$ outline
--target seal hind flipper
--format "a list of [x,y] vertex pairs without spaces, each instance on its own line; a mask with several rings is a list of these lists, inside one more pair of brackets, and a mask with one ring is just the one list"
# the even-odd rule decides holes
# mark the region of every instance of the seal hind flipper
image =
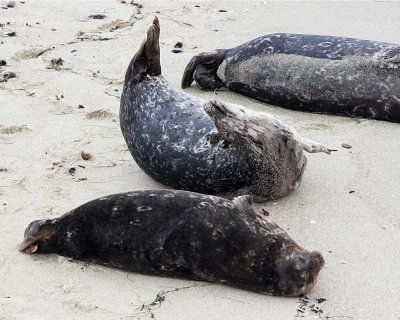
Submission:
[[125,77],[125,84],[129,83],[131,86],[140,82],[145,79],[147,75],[152,76],[157,76],[161,74],[160,54],[159,41],[160,27],[158,18],[154,17],[152,24],[149,26],[146,37],[143,41],[141,45],[129,64]]
[[38,242],[45,241],[52,236],[55,231],[55,224],[59,219],[49,220],[43,219],[45,220],[36,220],[30,223],[25,231],[24,238],[22,242],[18,247],[19,251],[32,254],[36,252],[38,248]]
[[206,53],[202,53],[195,56],[191,59],[186,67],[182,78],[181,87],[184,89],[190,87],[194,80],[202,90],[211,90],[220,88],[224,86],[224,84],[217,74],[218,68],[224,59],[226,50],[219,49],[212,52]]

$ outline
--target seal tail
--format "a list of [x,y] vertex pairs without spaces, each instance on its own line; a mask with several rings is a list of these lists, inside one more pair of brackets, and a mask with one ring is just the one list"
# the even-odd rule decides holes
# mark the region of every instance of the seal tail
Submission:
[[146,37],[143,41],[140,47],[132,59],[128,67],[125,77],[125,83],[131,83],[135,84],[143,80],[147,75],[152,76],[157,76],[161,74],[160,53],[159,41],[160,29],[159,19],[155,16],[151,25],[149,26]]

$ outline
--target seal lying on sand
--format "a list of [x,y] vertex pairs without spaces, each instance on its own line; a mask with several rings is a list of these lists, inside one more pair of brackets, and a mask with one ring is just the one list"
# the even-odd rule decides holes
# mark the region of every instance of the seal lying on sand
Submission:
[[297,296],[309,292],[316,284],[318,274],[324,264],[324,260],[320,253],[306,251],[299,246],[278,226],[270,220],[253,209],[251,196],[240,196],[231,201],[223,198],[184,191],[166,190],[153,191],[149,190],[117,194],[97,199],[82,205],[59,218],[48,220],[37,220],[30,223],[25,232],[25,237],[18,250],[30,253],[54,253],[90,262],[147,274],[187,278],[204,281],[220,282],[250,290],[277,295]]
[[[130,63],[126,74],[120,109],[120,123],[122,132],[131,154],[141,168],[154,179],[170,187],[209,194],[221,194],[232,195],[249,194],[255,197],[256,202],[285,196],[300,184],[306,163],[306,158],[303,154],[303,148],[309,152],[330,152],[327,148],[313,141],[301,138],[287,125],[279,119],[269,114],[251,112],[240,106],[235,107],[221,102],[208,103],[207,111],[213,113],[212,109],[219,111],[223,109],[228,111],[213,118],[217,124],[217,129],[211,120],[203,110],[204,101],[173,89],[161,75],[159,43],[159,21],[155,18],[147,33],[147,37]],[[218,132],[218,128],[223,128],[217,122],[224,122],[224,128]]]
[[186,67],[182,80],[182,88],[188,88],[194,79],[201,89],[211,90],[225,86],[231,90],[261,101],[291,109],[321,113],[348,115],[396,122],[400,122],[400,49],[400,45],[380,42],[341,37],[277,33],[263,36],[231,49],[215,51],[194,56]]

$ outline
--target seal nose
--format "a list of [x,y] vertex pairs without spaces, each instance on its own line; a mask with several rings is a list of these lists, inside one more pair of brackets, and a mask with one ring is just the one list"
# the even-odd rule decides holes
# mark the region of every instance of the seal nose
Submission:
[[210,101],[203,106],[203,107],[206,112],[210,115],[212,115],[218,117],[225,116],[226,114],[226,110],[222,104],[220,102],[216,101]]
[[224,115],[226,114],[226,110],[222,103],[221,103],[218,101],[214,100],[210,102],[212,105],[212,106],[216,112],[216,113],[220,113],[220,114]]
[[316,251],[315,251],[311,253],[312,259],[314,262],[315,260],[315,264],[318,265],[319,269],[318,271],[325,265],[325,261],[321,253]]

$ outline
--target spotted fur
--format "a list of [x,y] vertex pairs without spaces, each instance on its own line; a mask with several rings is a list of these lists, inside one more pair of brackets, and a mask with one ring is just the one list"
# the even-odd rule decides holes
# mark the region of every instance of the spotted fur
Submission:
[[[226,137],[234,128],[226,128],[222,131],[204,111],[205,101],[173,89],[161,75],[160,65],[153,66],[155,60],[159,62],[158,38],[159,34],[159,22],[155,19],[148,32],[147,37],[129,65],[125,79],[125,84],[121,100],[120,113],[121,129],[131,154],[140,167],[153,178],[169,187],[210,194],[223,194],[229,197],[242,194],[251,194],[257,202],[286,196],[300,184],[306,163],[303,148],[308,151],[305,140],[296,135],[285,123],[272,115],[259,113],[257,117],[263,123],[262,128],[257,124],[243,119],[250,116],[251,111],[242,107],[235,120],[244,135],[257,129],[259,137],[255,139],[230,139]],[[258,142],[262,144],[262,151],[251,146]],[[314,152],[322,151],[329,153],[328,149],[324,148]],[[269,148],[276,143],[280,148]],[[275,170],[265,170],[267,167]]]
[[195,80],[199,87],[206,90],[211,90],[225,86],[231,90],[268,103],[296,110],[332,114],[348,115],[396,122],[400,122],[400,103],[395,99],[400,93],[400,45],[381,42],[342,37],[278,33],[263,36],[231,49],[199,54],[191,59],[185,70],[182,81],[182,87],[186,88]]

